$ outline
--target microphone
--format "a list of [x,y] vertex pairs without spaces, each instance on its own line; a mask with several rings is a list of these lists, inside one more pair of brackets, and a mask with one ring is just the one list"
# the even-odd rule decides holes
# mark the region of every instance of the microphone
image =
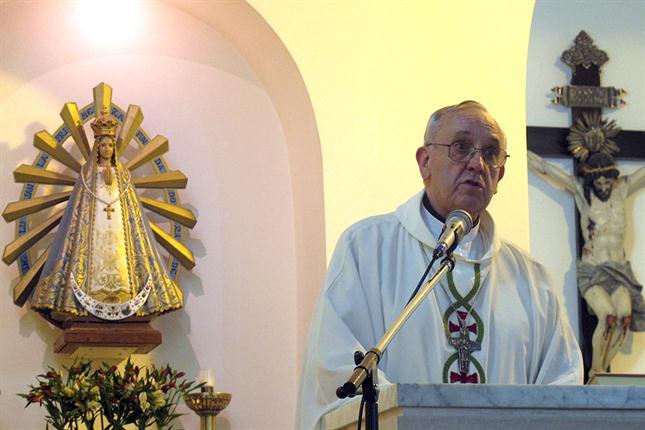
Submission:
[[453,210],[447,215],[444,227],[433,252],[433,258],[438,259],[453,251],[464,236],[469,233],[473,226],[473,221],[470,215],[465,210]]

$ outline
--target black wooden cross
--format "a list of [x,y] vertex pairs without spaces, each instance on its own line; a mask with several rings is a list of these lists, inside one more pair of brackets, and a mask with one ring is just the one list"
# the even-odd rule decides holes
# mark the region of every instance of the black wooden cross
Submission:
[[[587,34],[583,30],[576,38],[574,47],[564,52],[561,58],[573,71],[569,86],[554,89],[559,96],[553,101],[571,107],[573,123],[585,114],[602,114],[602,107],[615,107],[621,103],[620,98],[621,92],[612,87],[600,87],[600,68],[608,59],[607,55],[595,47]],[[527,137],[528,149],[546,158],[551,157],[570,158],[567,137],[570,131],[566,128],[527,126]],[[611,139],[618,144],[620,151],[614,156],[618,160],[645,160],[645,131],[631,131],[623,130]],[[591,365],[592,353],[592,335],[597,322],[597,318],[589,313],[585,302],[578,292],[579,325],[580,343],[585,365],[585,380]],[[575,219],[577,233],[577,247],[579,256],[583,242],[579,224],[579,215]],[[577,172],[577,160],[574,158],[574,172]]]

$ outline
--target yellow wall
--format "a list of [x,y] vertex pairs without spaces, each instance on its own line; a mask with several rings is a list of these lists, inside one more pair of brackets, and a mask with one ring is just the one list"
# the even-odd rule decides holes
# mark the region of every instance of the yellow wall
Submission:
[[466,99],[475,99],[485,104],[508,134],[510,158],[507,175],[491,208],[504,236],[528,250],[528,214],[525,148],[525,71],[533,1],[332,1],[248,1],[265,18],[285,44],[300,69],[312,100],[321,140],[324,174],[327,249],[329,257],[338,236],[350,224],[366,216],[390,211],[421,187],[413,152],[420,144],[428,115],[437,108]]

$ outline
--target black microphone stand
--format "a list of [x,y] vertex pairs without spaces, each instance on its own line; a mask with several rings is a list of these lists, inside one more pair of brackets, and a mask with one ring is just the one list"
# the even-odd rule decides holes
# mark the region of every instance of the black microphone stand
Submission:
[[353,397],[357,394],[362,394],[365,405],[366,425],[366,430],[378,430],[378,376],[377,365],[385,350],[394,337],[423,300],[443,276],[454,269],[455,262],[451,249],[442,261],[438,269],[421,289],[418,294],[413,296],[398,317],[375,346],[364,354],[358,350],[355,354],[355,362],[356,366],[352,374],[345,384],[337,388],[336,393],[339,398]]

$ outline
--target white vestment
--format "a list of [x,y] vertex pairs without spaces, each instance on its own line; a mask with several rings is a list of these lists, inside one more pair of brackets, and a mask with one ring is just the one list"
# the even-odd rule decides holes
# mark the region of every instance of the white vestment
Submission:
[[[90,295],[103,302],[114,303],[126,301],[137,294],[137,288],[129,284],[127,257],[125,247],[126,242],[124,229],[119,187],[115,179],[111,185],[106,184],[102,172],[107,168],[117,170],[110,166],[97,168],[94,208],[94,228],[92,233],[91,258],[89,290]],[[110,203],[109,208],[106,203]]]
[[[479,223],[462,241],[453,254],[456,259],[452,287],[445,277],[425,299],[389,345],[379,364],[379,383],[442,383],[460,375],[455,349],[447,342],[447,335],[458,336],[456,313],[465,318],[472,331],[471,340],[480,340],[480,349],[472,353],[468,371],[463,377],[476,378],[476,382],[494,384],[581,384],[583,379],[582,357],[574,335],[543,267],[516,247],[499,239],[490,215],[484,211]],[[353,355],[355,350],[366,351],[375,345],[404,308],[428,263],[443,224],[427,212],[422,203],[423,190],[402,205],[393,213],[366,219],[349,228],[340,238],[329,266],[325,284],[317,303],[310,329],[299,394],[297,429],[320,428],[320,417],[344,401],[336,398],[335,389],[344,383],[354,370]],[[482,287],[475,293],[474,284]]]

